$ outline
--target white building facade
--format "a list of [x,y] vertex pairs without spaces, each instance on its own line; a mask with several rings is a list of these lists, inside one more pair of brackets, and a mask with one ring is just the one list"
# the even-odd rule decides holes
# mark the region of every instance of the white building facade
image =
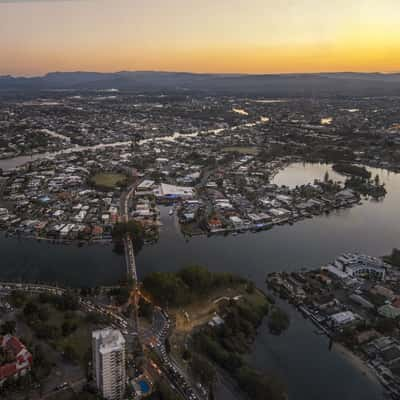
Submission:
[[102,396],[107,400],[119,400],[123,399],[126,383],[126,347],[125,340],[120,331],[109,328],[92,332],[93,373],[96,384]]

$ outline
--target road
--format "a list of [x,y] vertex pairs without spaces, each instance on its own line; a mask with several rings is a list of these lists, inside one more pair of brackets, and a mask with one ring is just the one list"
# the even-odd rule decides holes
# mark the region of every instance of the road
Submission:
[[[202,397],[191,383],[187,376],[182,372],[176,363],[166,352],[165,345],[165,341],[170,332],[170,322],[166,312],[155,306],[153,322],[151,332],[144,332],[139,329],[138,316],[138,305],[137,274],[135,257],[133,245],[131,238],[127,233],[124,239],[124,246],[128,280],[133,282],[133,286],[130,303],[134,306],[128,330],[135,332],[143,344],[156,351],[163,363],[161,367],[164,373],[170,382],[186,400],[199,400],[206,397]],[[120,200],[120,217],[123,222],[129,222],[129,201],[135,194],[136,188],[139,182],[137,180],[127,191],[122,193]]]
[[132,281],[132,280],[136,282],[138,281],[137,275],[136,264],[135,256],[133,247],[133,243],[130,237],[127,235],[123,240],[124,244],[125,260],[127,269],[127,273],[128,281]]
[[[139,337],[139,332],[144,345],[156,351],[162,361],[161,369],[170,382],[172,386],[176,388],[185,400],[200,400],[207,399],[206,393],[200,393],[196,386],[192,384],[187,376],[165,350],[165,341],[171,332],[171,324],[167,313],[159,307],[155,307],[154,319],[150,332],[145,332],[139,329],[138,316],[138,301],[139,295],[137,284],[138,282],[135,257],[132,239],[128,234],[123,238],[128,281],[133,282],[133,286],[130,299],[133,309],[131,316],[126,318],[108,307],[96,304],[78,296],[78,300],[81,308],[87,312],[96,312],[110,319],[113,327],[120,329],[126,335],[133,335]],[[8,293],[14,290],[21,290],[32,293],[49,293],[61,296],[66,293],[66,289],[55,286],[38,284],[7,282],[0,282],[0,293]],[[129,201],[134,194],[138,183],[136,181],[128,190],[121,195],[120,202],[120,217],[122,221],[129,222]],[[73,386],[80,386],[78,382],[66,382],[69,384],[65,388]]]
[[[78,391],[83,387],[86,382],[86,378],[75,380],[66,378],[63,372],[62,377],[43,382],[43,386],[42,388],[45,392],[41,395],[38,390],[30,392],[30,397],[32,400],[39,399],[48,399],[56,397],[59,392],[74,389],[72,390]],[[26,283],[26,284],[11,282],[0,282],[0,296],[4,296],[10,294],[13,290],[18,290],[34,294],[46,293],[54,295],[61,296],[65,294],[68,290],[56,286]],[[79,306],[83,311],[97,313],[102,315],[111,321],[111,325],[115,328],[119,329],[124,332],[128,327],[128,321],[121,315],[117,313],[112,309],[106,306],[94,304],[92,302],[81,297],[78,297]],[[58,388],[61,382],[61,379],[66,381],[62,388]],[[26,398],[25,394],[21,399]]]
[[155,306],[154,308],[151,334],[147,336],[146,345],[157,353],[162,362],[161,368],[165,375],[171,383],[185,399],[192,400],[205,400],[208,398],[207,393],[203,390],[199,389],[196,385],[192,383],[186,372],[182,370],[178,364],[166,350],[165,341],[170,336],[172,328],[172,324],[167,313],[159,307]]
[[[8,294],[14,290],[21,290],[32,294],[46,293],[61,296],[67,292],[67,290],[60,287],[48,285],[26,283],[26,284],[11,282],[0,282],[0,294]],[[126,318],[109,307],[92,303],[92,302],[81,297],[78,297],[79,306],[86,312],[96,312],[110,319],[115,327],[117,327],[122,330],[126,330],[128,323]]]
[[[156,351],[163,363],[161,367],[165,375],[168,379],[178,390],[186,400],[202,400],[208,398],[203,394],[190,382],[190,380],[166,351],[165,346],[165,341],[171,331],[171,324],[167,313],[159,307],[155,307],[154,317],[152,327],[150,332],[141,332],[144,345]],[[88,300],[78,297],[79,304],[82,309],[87,312],[95,312],[109,318],[112,322],[113,327],[120,329],[123,332],[128,332],[130,327],[130,320],[121,315],[108,307],[96,304]],[[12,282],[0,282],[0,293],[7,294],[14,290],[20,290],[35,294],[42,293],[48,293],[61,296],[66,293],[66,289],[50,285],[30,284],[24,284]],[[68,382],[68,387],[75,386],[77,382]]]
[[[132,239],[127,232],[123,239],[125,256],[125,260],[127,271],[127,281],[132,283],[133,285],[130,298],[130,303],[133,307],[133,309],[129,321],[128,330],[130,335],[137,336],[139,332],[138,305],[137,284],[138,282],[134,249]],[[129,221],[129,206],[128,208],[129,201],[135,193],[136,188],[139,182],[137,180],[129,187],[127,191],[123,192],[120,199],[120,220],[125,223]]]
[[[137,282],[137,278],[136,263],[133,245],[132,239],[128,233],[127,233],[123,239],[125,252],[125,258],[127,269],[127,274],[128,282],[131,281]],[[129,221],[129,210],[128,206],[130,198],[134,195],[138,182],[136,182],[131,186],[129,187],[127,191],[122,193],[120,200],[120,217],[121,221],[125,223]]]

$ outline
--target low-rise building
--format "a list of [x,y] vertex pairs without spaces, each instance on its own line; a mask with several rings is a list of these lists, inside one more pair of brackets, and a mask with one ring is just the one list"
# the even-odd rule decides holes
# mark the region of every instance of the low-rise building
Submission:
[[356,316],[353,312],[349,311],[344,311],[331,315],[331,320],[334,326],[339,327],[349,324],[355,321],[356,320]]
[[21,376],[23,376],[31,370],[33,361],[31,353],[27,350],[25,346],[16,336],[6,335],[0,338],[0,347],[6,356],[6,361],[2,363],[0,358],[0,386],[8,379],[15,379]]

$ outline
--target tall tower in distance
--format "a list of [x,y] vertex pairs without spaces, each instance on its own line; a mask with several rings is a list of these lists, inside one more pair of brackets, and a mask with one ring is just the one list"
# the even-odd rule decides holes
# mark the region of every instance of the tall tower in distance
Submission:
[[126,382],[126,350],[125,339],[119,330],[108,328],[100,330],[94,331],[92,333],[93,372],[96,384],[102,396],[107,400],[120,400],[124,397]]

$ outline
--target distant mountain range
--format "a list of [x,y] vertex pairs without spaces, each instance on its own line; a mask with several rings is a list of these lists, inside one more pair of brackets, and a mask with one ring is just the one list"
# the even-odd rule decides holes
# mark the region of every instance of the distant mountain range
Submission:
[[377,96],[400,95],[400,73],[394,74],[372,73],[334,73],[249,75],[243,74],[204,74],[169,72],[140,71],[132,72],[123,71],[114,73],[80,72],[53,72],[43,76],[30,78],[22,77],[0,76],[0,92],[19,91],[29,92],[45,90],[98,90],[117,89],[121,91],[164,92],[195,92],[207,94],[221,94],[254,95],[271,97],[328,96],[336,95],[341,96]]

